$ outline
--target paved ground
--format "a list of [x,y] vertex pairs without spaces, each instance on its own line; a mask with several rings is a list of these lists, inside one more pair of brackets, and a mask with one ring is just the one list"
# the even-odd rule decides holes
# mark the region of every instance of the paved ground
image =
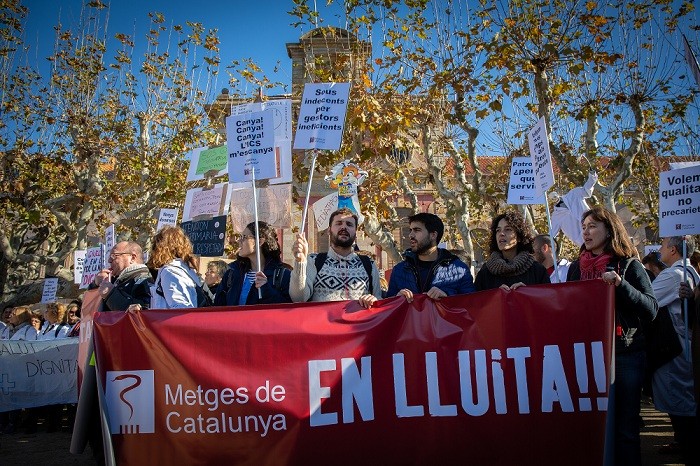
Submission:
[[[40,425],[37,433],[28,435],[20,432],[12,435],[0,435],[0,464],[4,466],[92,466],[96,464],[92,458],[89,446],[82,455],[74,455],[69,452],[70,438],[66,419],[62,431],[47,434],[44,427]],[[679,456],[672,454],[662,454],[658,451],[660,447],[671,442],[673,438],[670,422],[666,415],[655,410],[650,402],[644,401],[642,408],[642,415],[646,426],[642,430],[642,453],[645,466],[670,465],[678,465],[682,464]]]

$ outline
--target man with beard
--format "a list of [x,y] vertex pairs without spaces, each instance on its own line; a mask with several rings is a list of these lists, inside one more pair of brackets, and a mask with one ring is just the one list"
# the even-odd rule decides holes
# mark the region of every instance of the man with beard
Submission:
[[132,304],[140,304],[145,310],[150,304],[150,287],[153,283],[152,277],[148,268],[143,262],[142,248],[136,243],[124,241],[116,244],[110,253],[108,261],[111,267],[103,270],[96,275],[90,288],[99,288],[104,304],[105,310],[112,311],[124,311]]
[[381,298],[381,289],[379,272],[375,264],[366,256],[360,256],[354,252],[354,247],[358,218],[354,212],[346,208],[341,208],[331,214],[329,223],[330,248],[328,253],[308,254],[308,241],[299,233],[293,246],[293,255],[295,259],[295,265],[291,275],[289,294],[294,302],[357,300],[366,308],[371,306],[374,301]]
[[536,235],[533,241],[534,256],[535,260],[544,266],[549,274],[551,283],[562,283],[566,282],[566,277],[571,263],[567,260],[563,258],[558,258],[558,266],[555,273],[553,250],[554,246],[551,236],[546,234]]
[[410,303],[413,299],[414,294],[426,293],[428,297],[437,300],[447,296],[470,293],[475,291],[473,280],[469,266],[455,255],[444,249],[437,247],[444,233],[444,224],[438,216],[428,213],[420,213],[409,217],[410,232],[409,237],[411,248],[404,253],[404,260],[394,266],[387,291],[387,296],[404,296]]

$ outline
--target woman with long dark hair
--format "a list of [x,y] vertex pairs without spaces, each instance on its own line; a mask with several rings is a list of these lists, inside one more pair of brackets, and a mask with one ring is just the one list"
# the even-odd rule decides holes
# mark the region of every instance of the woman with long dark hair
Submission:
[[614,447],[616,464],[641,465],[641,453],[639,417],[642,387],[645,371],[646,358],[643,326],[655,318],[658,308],[650,280],[641,262],[636,259],[637,252],[630,240],[622,222],[617,215],[597,205],[583,214],[582,221],[584,243],[581,247],[579,258],[571,264],[566,281],[600,279],[615,287],[615,321],[616,327],[614,383],[611,387],[608,409],[614,423]]
[[260,245],[260,263],[258,268],[255,236],[256,228],[255,222],[249,223],[239,237],[239,248],[237,259],[230,264],[221,281],[214,304],[230,306],[292,302],[289,295],[290,267],[281,261],[281,253],[275,229],[265,222],[259,221],[257,227]]
[[498,288],[506,290],[512,290],[524,285],[550,283],[549,276],[545,267],[538,263],[533,257],[533,235],[522,214],[516,211],[509,211],[499,215],[493,219],[490,229],[489,257],[476,276],[475,285],[477,291]]

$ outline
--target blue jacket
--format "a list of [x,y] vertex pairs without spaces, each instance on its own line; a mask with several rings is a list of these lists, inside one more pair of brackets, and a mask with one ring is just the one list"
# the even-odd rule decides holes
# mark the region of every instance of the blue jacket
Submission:
[[[289,295],[289,285],[291,273],[280,261],[269,261],[263,270],[269,281],[261,288],[262,294],[262,299],[259,299],[257,290],[253,285],[251,288],[246,299],[245,305],[284,303],[291,303],[292,301]],[[223,276],[214,300],[214,306],[238,306],[244,278],[246,273],[250,270],[249,262],[245,261],[237,260],[230,264]],[[273,282],[276,269],[282,269],[281,282],[273,287]]]
[[414,293],[424,293],[428,291],[434,286],[445,292],[448,296],[475,292],[473,278],[469,267],[455,255],[439,247],[437,260],[433,264],[426,283],[419,287],[419,277],[417,257],[410,249],[405,252],[403,261],[395,265],[392,271],[387,292],[388,297],[396,296],[399,291],[405,288],[410,290]]

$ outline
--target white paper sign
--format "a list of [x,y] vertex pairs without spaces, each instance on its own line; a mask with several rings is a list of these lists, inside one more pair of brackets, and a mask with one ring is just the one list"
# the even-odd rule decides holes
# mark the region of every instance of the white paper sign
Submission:
[[338,192],[334,192],[313,203],[312,207],[314,214],[318,232],[328,228],[328,224],[331,213],[338,209]]
[[534,174],[532,168],[532,160],[527,157],[516,157],[512,160],[509,183],[507,203],[512,205],[529,204],[538,204],[540,205],[545,203],[545,195],[536,196],[535,189]]
[[684,55],[687,62],[695,79],[697,86],[700,87],[700,67],[689,44],[685,35],[683,35],[684,45]]
[[528,139],[531,159],[534,172],[535,192],[535,196],[542,196],[554,183],[553,167],[549,147],[545,118],[543,116],[528,134]]
[[661,237],[678,236],[700,233],[700,165],[661,173],[659,180],[659,231]]
[[156,229],[156,233],[163,227],[167,225],[173,226],[177,225],[178,209],[168,209],[164,208],[160,210],[158,222]]
[[93,282],[95,275],[101,271],[103,262],[102,261],[102,246],[97,246],[99,247],[88,248],[84,264],[82,280],[80,285],[80,289],[86,288]]
[[84,263],[87,251],[85,250],[75,250],[74,253],[74,284],[80,284],[82,279]]
[[115,244],[115,225],[111,224],[105,231],[105,251],[107,255],[111,251]]
[[[266,222],[276,228],[287,228],[291,226],[291,185],[287,184],[285,185],[276,185],[258,189],[258,220]],[[246,225],[255,220],[254,213],[253,192],[251,187],[247,189],[236,190],[231,193],[231,218],[234,231],[240,232],[244,229]]]
[[653,252],[658,252],[660,249],[661,245],[659,244],[656,244],[652,245],[646,245],[644,248],[644,256],[645,256]]
[[294,149],[316,149],[339,150],[341,145],[350,88],[350,83],[306,83],[304,89],[294,142]]
[[254,172],[256,180],[275,178],[279,176],[277,158],[275,149],[273,112],[270,108],[262,111],[239,115],[232,115],[226,119],[227,142],[228,148],[228,170],[230,182],[240,182],[251,181]]
[[214,217],[215,216],[224,215],[228,214],[231,195],[231,191],[228,183],[220,183],[215,185],[211,189],[199,188],[194,188],[187,191],[183,213],[182,222],[189,221],[196,217],[205,215]]
[[41,302],[42,304],[51,303],[55,302],[58,286],[58,278],[45,278],[44,281]]

